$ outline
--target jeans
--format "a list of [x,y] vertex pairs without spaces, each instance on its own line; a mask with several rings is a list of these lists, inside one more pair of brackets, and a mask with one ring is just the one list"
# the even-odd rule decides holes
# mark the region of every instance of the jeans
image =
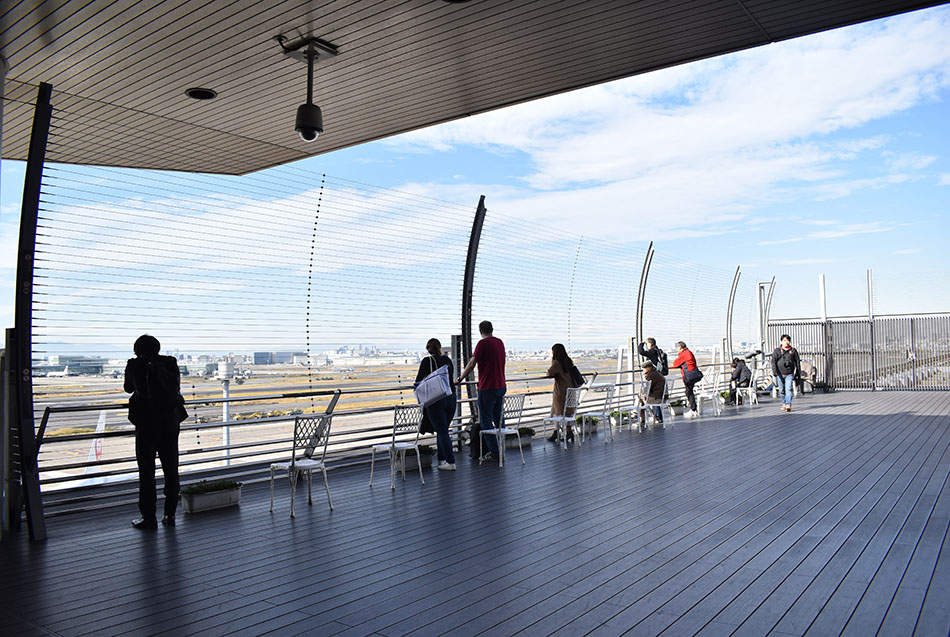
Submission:
[[779,374],[775,378],[776,385],[782,395],[784,404],[790,406],[792,401],[795,379],[794,374],[784,375]]
[[449,427],[456,410],[456,398],[454,394],[445,397],[425,408],[429,419],[435,430],[437,438],[437,458],[440,463],[444,461],[455,465],[455,460],[449,431]]
[[[485,430],[500,428],[502,424],[503,399],[506,392],[506,388],[478,390],[478,405],[480,429]],[[497,458],[499,453],[497,437],[492,435],[482,436],[488,450],[482,449],[482,454],[489,453]]]

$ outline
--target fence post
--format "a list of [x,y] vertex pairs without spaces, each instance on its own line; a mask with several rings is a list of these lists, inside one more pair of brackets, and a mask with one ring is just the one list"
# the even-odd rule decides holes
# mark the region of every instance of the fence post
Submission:
[[873,301],[872,274],[871,269],[867,269],[867,291],[868,313],[870,356],[871,373],[870,386],[871,391],[876,391],[877,381],[877,369],[874,322]]

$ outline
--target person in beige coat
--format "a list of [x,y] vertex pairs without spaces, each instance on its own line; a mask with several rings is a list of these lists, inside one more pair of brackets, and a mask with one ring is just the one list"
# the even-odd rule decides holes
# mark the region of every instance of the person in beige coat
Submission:
[[[571,371],[574,365],[563,344],[557,343],[552,346],[552,363],[545,377],[554,379],[554,385],[551,414],[553,416],[570,416],[574,413],[564,413],[567,388],[574,387]],[[567,441],[573,441],[573,429],[569,426],[567,430]],[[548,441],[557,442],[558,438],[558,433],[556,429]]]

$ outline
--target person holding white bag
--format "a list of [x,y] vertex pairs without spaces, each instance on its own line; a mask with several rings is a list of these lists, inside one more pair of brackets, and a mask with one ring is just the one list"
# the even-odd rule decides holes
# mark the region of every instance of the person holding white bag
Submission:
[[443,366],[447,366],[447,375],[448,383],[451,393],[429,404],[424,407],[425,416],[431,423],[437,438],[437,457],[439,470],[456,470],[456,465],[449,433],[449,426],[455,414],[456,407],[455,387],[453,381],[453,365],[451,359],[447,356],[443,355],[440,340],[431,337],[425,346],[429,356],[422,360],[415,381],[417,385],[431,374]]

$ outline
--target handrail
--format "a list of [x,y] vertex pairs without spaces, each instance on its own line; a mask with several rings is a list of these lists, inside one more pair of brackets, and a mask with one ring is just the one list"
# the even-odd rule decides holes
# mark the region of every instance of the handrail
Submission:
[[[194,475],[203,475],[211,472],[253,476],[260,466],[284,451],[292,438],[282,436],[275,438],[262,438],[182,450],[180,465],[197,471]],[[72,471],[94,467],[105,469],[84,475],[49,476],[42,481],[45,485],[77,483],[75,487],[68,486],[57,501],[61,507],[86,497],[82,489],[74,496],[68,494],[81,486],[78,482],[90,478],[106,478],[134,473],[134,455],[96,460],[74,461],[44,467],[43,472]],[[391,433],[391,423],[381,423],[377,426],[371,423],[341,431],[334,426],[330,442],[333,467],[368,462],[366,449],[383,435]],[[234,421],[218,421],[211,423],[193,423],[182,426],[182,432],[195,432],[223,427],[261,427],[291,420],[293,416],[281,415]],[[281,397],[333,396],[336,390],[319,389],[311,391],[269,394],[264,396],[188,400],[187,405],[204,405],[226,402],[266,401]],[[529,397],[550,396],[550,386],[534,389],[529,386],[533,382],[548,382],[553,380],[543,375],[525,374],[509,374],[507,379],[511,393],[523,394]],[[55,437],[56,443],[83,442],[103,438],[128,438],[134,435],[132,427],[118,431],[81,433]],[[125,404],[50,406],[44,414],[46,421],[59,414],[123,408]],[[339,388],[339,396],[404,391],[412,388],[408,383],[381,387],[361,387]],[[548,413],[549,404],[526,405],[520,426],[537,427]],[[372,406],[334,412],[334,418],[347,418],[388,412],[393,406]],[[458,441],[464,424],[475,417],[470,411],[453,418],[450,434],[453,441]],[[590,385],[599,377],[611,377],[618,380],[632,370],[590,372],[584,374]],[[601,408],[600,395],[589,392],[587,403],[578,411],[578,415]],[[633,404],[635,394],[621,394],[616,409],[629,409]],[[227,459],[240,461],[228,466],[212,466],[223,458],[220,452],[228,452]],[[621,381],[613,383],[620,387],[640,386],[641,380]],[[684,395],[683,387],[678,385],[674,391],[673,401]],[[725,363],[707,363],[704,368],[722,367]],[[458,403],[471,405],[475,399],[461,398]],[[521,383],[529,385],[525,390],[510,388]],[[680,375],[670,374],[675,381]]]

